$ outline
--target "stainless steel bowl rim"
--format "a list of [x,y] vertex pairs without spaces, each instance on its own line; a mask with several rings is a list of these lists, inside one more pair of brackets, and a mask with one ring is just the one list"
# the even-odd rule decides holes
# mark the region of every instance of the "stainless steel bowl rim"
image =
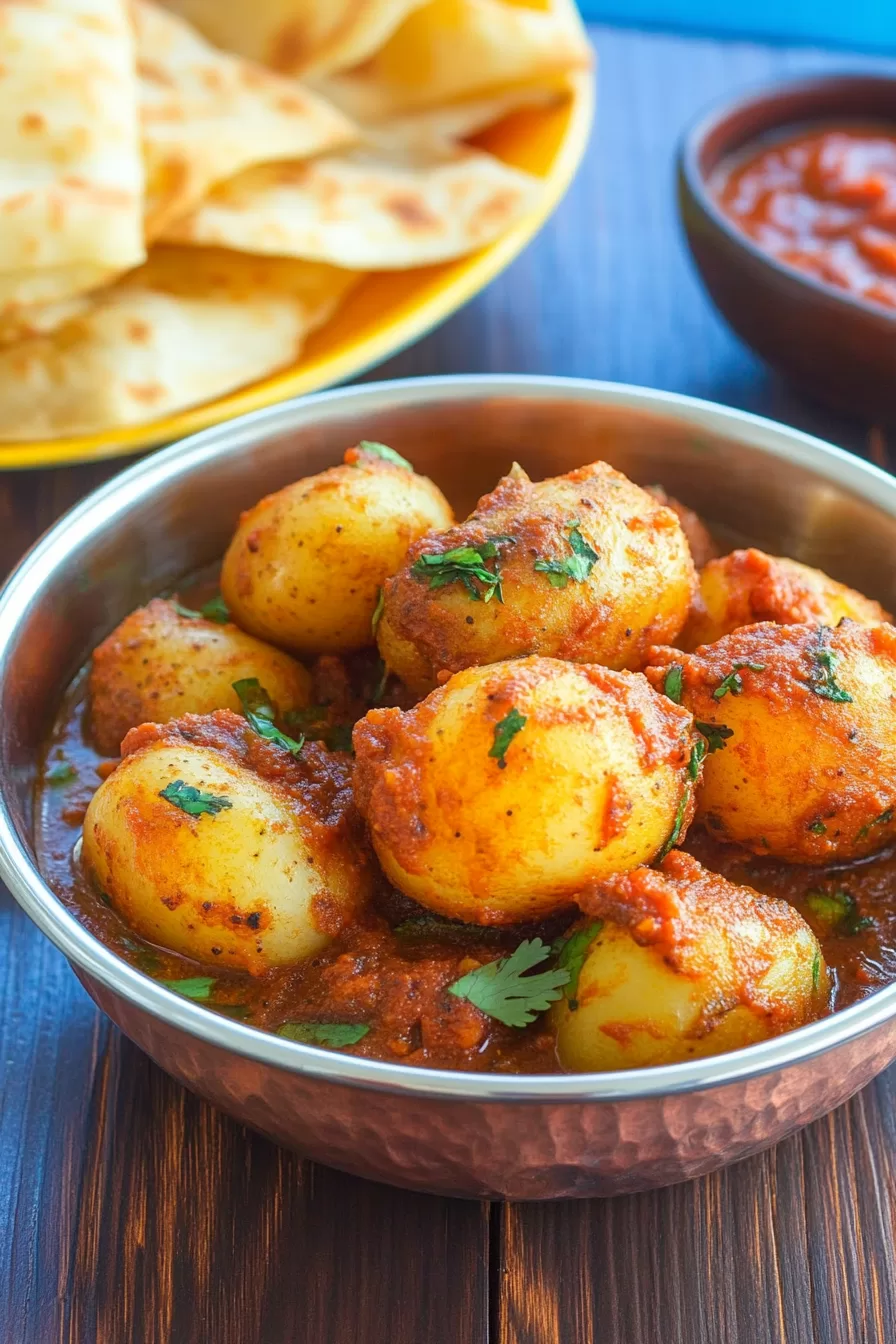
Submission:
[[[709,133],[717,123],[742,109],[771,97],[836,86],[845,81],[864,79],[870,82],[896,84],[896,78],[884,71],[842,71],[803,77],[784,82],[764,83],[733,98],[722,98],[702,110],[686,127],[679,141],[678,158],[680,172],[700,206],[732,243],[760,263],[775,271],[783,280],[798,288],[808,289],[834,310],[860,311],[867,320],[876,320],[887,335],[892,335],[896,314],[881,305],[871,303],[847,290],[842,290],[779,260],[752,240],[719,206],[699,165],[699,150]],[[792,120],[783,120],[776,129],[782,131],[804,123]]]
[[[51,892],[19,839],[0,780],[0,876],[27,914],[77,968],[146,1012],[210,1044],[265,1065],[335,1082],[393,1092],[471,1101],[567,1102],[648,1098],[724,1085],[804,1061],[869,1031],[896,1014],[896,984],[885,987],[863,1001],[809,1026],[736,1052],[680,1064],[622,1072],[563,1075],[504,1075],[421,1069],[324,1051],[268,1034],[212,1012],[168,990],[124,962],[95,938]],[[72,559],[80,543],[149,490],[176,479],[179,474],[240,450],[261,435],[281,432],[343,412],[349,398],[358,410],[418,405],[437,397],[440,401],[508,395],[544,399],[567,398],[661,414],[810,469],[896,518],[896,480],[872,465],[818,439],[755,415],[686,396],[608,382],[524,375],[458,375],[372,383],[320,393],[263,410],[203,432],[139,462],[80,502],[40,539],[20,563],[0,593],[0,659],[5,659],[19,622],[47,576]]]

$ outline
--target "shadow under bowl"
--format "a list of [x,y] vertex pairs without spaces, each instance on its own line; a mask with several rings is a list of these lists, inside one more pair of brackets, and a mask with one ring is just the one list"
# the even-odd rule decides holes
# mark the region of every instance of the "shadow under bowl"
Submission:
[[835,128],[851,122],[891,123],[896,133],[896,79],[880,75],[841,75],[806,79],[772,87],[713,108],[685,131],[678,153],[679,208],[690,250],[709,295],[735,332],[766,361],[817,398],[870,420],[896,420],[896,312],[852,295],[774,259],[741,231],[722,211],[708,182],[723,161],[775,132],[803,129],[810,125]]
[[680,1064],[620,1073],[520,1076],[427,1070],[327,1051],[267,1034],[188,1001],[124,962],[94,937],[51,891],[38,870],[34,842],[33,789],[41,748],[70,680],[99,641],[134,607],[222,556],[240,512],[266,493],[339,461],[346,446],[365,438],[388,442],[438,483],[461,514],[517,460],[536,477],[550,476],[602,457],[642,484],[660,482],[726,534],[818,566],[892,607],[896,606],[896,478],[808,436],[750,415],[687,398],[617,385],[551,378],[466,376],[374,384],[315,395],[219,426],[136,465],[85,499],[38,542],[0,593],[0,875],[29,916],[64,953],[91,995],[123,1031],[175,1078],[241,1122],[319,1162],[393,1184],[463,1196],[537,1199],[627,1193],[694,1177],[768,1146],[841,1103],[896,1058],[896,984],[824,1020],[741,1051]]

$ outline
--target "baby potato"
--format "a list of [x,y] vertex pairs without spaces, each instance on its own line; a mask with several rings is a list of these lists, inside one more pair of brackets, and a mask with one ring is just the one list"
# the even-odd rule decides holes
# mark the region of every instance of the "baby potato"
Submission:
[[372,874],[352,800],[347,762],[313,743],[306,743],[299,758],[254,734],[245,721],[227,710],[203,717],[189,715],[165,726],[146,724],[126,735],[122,762],[101,785],[88,806],[83,829],[82,862],[118,913],[147,941],[198,960],[256,973],[303,960],[323,948],[352,919],[372,890]]
[[470,519],[437,538],[426,538],[413,545],[401,570],[385,583],[383,610],[376,637],[384,663],[418,695],[433,689],[442,670],[451,672],[532,653],[620,669],[639,669],[652,642],[674,639],[684,624],[697,581],[686,538],[676,515],[604,462],[597,462],[560,477],[534,483],[517,467],[480,501]]
[[741,844],[755,853],[801,863],[816,864],[860,858],[896,840],[896,630],[888,624],[866,627],[845,619],[836,629],[814,624],[779,626],[767,623],[744,627],[688,655],[669,649],[656,650],[646,677],[689,709],[708,744],[702,782],[697,792],[697,816],[718,838]]
[[415,473],[401,458],[380,456],[382,445],[363,443],[346,452],[344,464],[298,481],[267,497],[244,513],[223,561],[221,591],[236,620],[246,630],[301,655],[349,653],[373,644],[373,622],[384,580],[400,567],[411,543],[428,532],[445,530],[454,522],[450,506],[432,481]]
[[678,518],[687,539],[694,563],[698,570],[702,570],[708,563],[718,555],[718,550],[711,534],[699,515],[676,498],[668,494],[662,485],[652,485],[645,487],[647,493],[674,512]]
[[304,667],[286,654],[243,632],[231,623],[221,624],[180,614],[172,601],[157,598],[129,615],[94,652],[89,678],[89,727],[94,744],[105,755],[116,756],[127,731],[145,722],[165,723],[186,713],[205,714],[221,708],[239,710],[240,703],[232,683],[247,678],[257,678],[280,713],[309,706],[311,699],[311,677]]
[[570,983],[552,1012],[560,1061],[570,1071],[615,1070],[670,1064],[734,1050],[796,1028],[824,1014],[830,996],[830,981],[817,940],[801,916],[783,900],[766,897],[707,870],[688,854],[673,851],[656,871],[645,867],[603,882],[581,901],[590,918],[580,928],[585,953],[577,981]]
[[711,560],[700,574],[700,588],[687,624],[678,643],[687,650],[711,643],[742,626],[769,621],[784,625],[815,622],[834,627],[845,617],[870,626],[891,619],[879,603],[832,579],[822,572],[790,559],[770,556],[754,547]]
[[665,846],[683,837],[691,812],[692,779],[698,772],[690,714],[653,693],[641,675],[536,657],[462,671],[411,710],[373,709],[355,726],[355,795],[385,872],[397,889],[439,914],[473,923],[498,925],[540,918],[568,905],[583,885],[654,859]]

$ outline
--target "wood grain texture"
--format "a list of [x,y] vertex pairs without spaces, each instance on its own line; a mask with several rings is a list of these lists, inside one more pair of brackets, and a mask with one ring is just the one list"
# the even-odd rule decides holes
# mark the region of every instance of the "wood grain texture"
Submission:
[[[59,955],[0,891],[0,1344],[535,1344],[891,1344],[896,1337],[896,1076],[891,1072],[833,1116],[762,1156],[688,1186],[615,1201],[494,1208],[411,1195],[313,1167],[253,1136],[180,1089],[101,1019]],[[787,389],[727,332],[704,298],[680,242],[672,191],[673,145],[684,122],[715,96],[788,73],[842,65],[842,57],[778,48],[680,39],[595,28],[601,63],[597,135],[580,176],[556,218],[506,275],[453,320],[370,377],[462,371],[534,371],[616,379],[701,395],[775,416],[862,452],[883,467],[894,465],[886,435],[878,428],[830,415]],[[98,466],[0,477],[0,568],[6,570],[51,521],[116,468]]]

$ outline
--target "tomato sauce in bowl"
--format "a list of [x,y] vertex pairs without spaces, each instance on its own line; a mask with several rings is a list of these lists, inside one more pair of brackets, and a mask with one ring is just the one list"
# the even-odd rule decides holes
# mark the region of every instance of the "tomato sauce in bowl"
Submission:
[[710,189],[723,212],[742,232],[773,258],[864,300],[896,310],[896,128],[859,125],[809,129],[746,150],[719,165],[709,182]]

